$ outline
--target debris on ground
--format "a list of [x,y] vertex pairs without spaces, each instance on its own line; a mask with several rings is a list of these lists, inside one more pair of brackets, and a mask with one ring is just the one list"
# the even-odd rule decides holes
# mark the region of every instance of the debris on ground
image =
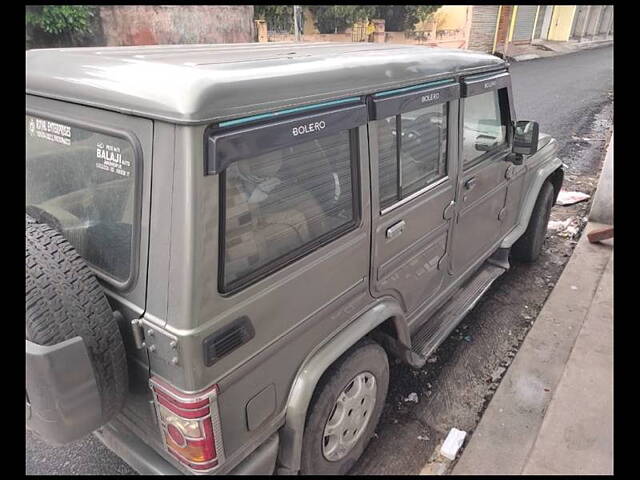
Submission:
[[433,462],[426,464],[420,473],[420,475],[444,475],[447,468],[447,464],[439,462]]
[[429,437],[425,435],[421,435],[417,436],[418,441],[419,440],[428,441],[429,439]]
[[559,232],[559,236],[566,238],[571,238],[575,236],[578,232],[578,227],[574,225],[570,225],[572,226],[567,227],[565,231],[560,233]]
[[590,195],[582,192],[561,190],[558,195],[556,200],[556,204],[563,206],[572,205],[586,200],[590,198]]
[[571,219],[570,218],[563,221],[557,221],[553,220],[549,221],[547,228],[551,231],[562,231],[569,227],[570,223],[571,223]]
[[406,402],[411,402],[418,403],[418,396],[416,392],[412,392],[403,400]]
[[597,229],[589,232],[587,236],[590,243],[594,243],[611,238],[613,238],[613,227],[608,226],[606,227]]
[[497,382],[502,376],[506,370],[507,369],[503,367],[499,367],[491,374],[490,381],[493,382]]
[[427,363],[436,363],[438,361],[438,357],[436,355],[432,355],[427,359]]
[[450,460],[455,460],[457,454],[459,449],[462,445],[466,436],[466,432],[455,428],[452,428],[446,438],[439,452],[446,458]]

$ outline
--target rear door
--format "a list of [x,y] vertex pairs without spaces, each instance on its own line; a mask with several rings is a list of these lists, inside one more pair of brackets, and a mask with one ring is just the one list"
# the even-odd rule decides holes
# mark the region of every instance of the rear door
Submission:
[[127,353],[130,358],[129,367],[130,377],[139,374],[145,383],[148,376],[148,361],[146,350],[136,349],[129,321],[141,316],[146,309],[147,289],[147,264],[149,229],[153,124],[150,120],[44,98],[27,95],[27,206],[40,208],[57,218],[65,236],[85,259],[98,278],[106,293],[112,308],[123,314],[118,317]]
[[454,276],[463,275],[493,250],[500,238],[504,218],[506,213],[505,206],[510,163],[506,160],[510,152],[510,120],[512,116],[509,100],[510,75],[506,72],[468,77],[463,81],[463,98],[460,103],[459,165],[461,170],[458,186],[458,200],[456,204],[456,221],[452,252],[452,263]]
[[371,288],[373,296],[391,295],[399,301],[407,314],[411,314],[434,298],[449,282],[449,254],[457,171],[457,153],[456,136],[460,85],[452,79],[439,81],[389,92],[382,92],[372,97],[369,129],[372,182],[372,235]]

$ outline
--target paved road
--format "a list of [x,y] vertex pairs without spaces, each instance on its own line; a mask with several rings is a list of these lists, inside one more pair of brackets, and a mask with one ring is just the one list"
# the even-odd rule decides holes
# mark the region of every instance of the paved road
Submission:
[[[516,265],[498,280],[458,328],[436,352],[435,361],[419,372],[402,365],[393,365],[389,395],[377,433],[352,473],[361,474],[417,474],[451,427],[455,427],[470,431],[474,429],[497,384],[489,379],[501,368],[507,367],[574,248],[571,240],[551,236],[540,260],[532,266]],[[541,131],[554,135],[560,143],[563,159],[569,166],[568,184],[589,187],[597,176],[600,154],[605,138],[605,128],[610,121],[613,77],[612,48],[606,47],[567,55],[517,63],[512,66],[513,88],[518,119],[539,120]],[[54,448],[42,443],[26,432],[26,474],[133,474],[131,469],[91,436],[66,447]],[[558,212],[560,216],[581,216],[587,207],[583,205]],[[403,401],[412,392],[418,393],[419,403]]]

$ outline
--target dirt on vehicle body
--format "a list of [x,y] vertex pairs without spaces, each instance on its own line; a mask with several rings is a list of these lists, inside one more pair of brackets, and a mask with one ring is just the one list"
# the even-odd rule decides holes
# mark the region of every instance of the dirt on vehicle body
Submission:
[[[338,44],[288,44],[37,50],[27,52],[27,421],[30,428],[52,443],[66,443],[92,431],[138,471],[150,473],[344,473],[356,462],[374,431],[387,392],[390,354],[419,369],[508,264],[510,250],[522,260],[535,261],[543,241],[549,212],[563,180],[554,139],[538,135],[536,122],[516,122],[507,63],[493,56],[462,51],[399,46]],[[81,367],[71,375],[69,364]]]

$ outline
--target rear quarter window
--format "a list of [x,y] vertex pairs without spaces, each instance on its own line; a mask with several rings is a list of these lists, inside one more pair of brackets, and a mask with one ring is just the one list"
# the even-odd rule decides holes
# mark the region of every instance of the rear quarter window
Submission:
[[135,229],[137,160],[134,146],[126,139],[36,116],[26,115],[26,212],[45,219],[60,231],[87,262],[110,278],[122,283],[129,279],[132,271],[132,254],[134,247]]
[[354,130],[345,130],[335,134],[237,161],[228,167],[223,174],[223,268],[220,280],[222,293],[226,293],[258,280],[283,265],[307,253],[355,225],[358,218],[356,176],[357,142]]

